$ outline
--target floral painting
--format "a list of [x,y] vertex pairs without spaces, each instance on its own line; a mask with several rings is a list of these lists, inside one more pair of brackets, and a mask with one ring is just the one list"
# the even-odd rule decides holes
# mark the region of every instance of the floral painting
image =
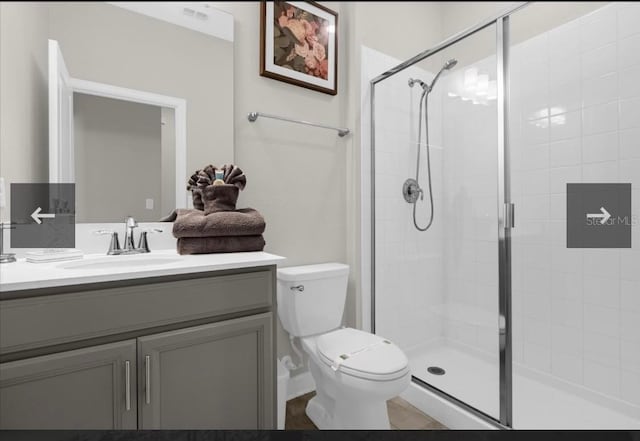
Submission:
[[337,53],[336,34],[337,13],[336,13],[314,2],[294,2],[276,1],[274,2],[263,2],[262,7],[263,18],[261,33],[262,44],[261,57],[261,75],[277,79],[301,86],[331,94],[336,94]]
[[286,2],[274,2],[274,16],[276,23],[274,30],[274,64],[325,79],[327,79],[328,69],[328,61],[327,57],[328,47],[328,36],[329,22],[306,11],[298,8]]

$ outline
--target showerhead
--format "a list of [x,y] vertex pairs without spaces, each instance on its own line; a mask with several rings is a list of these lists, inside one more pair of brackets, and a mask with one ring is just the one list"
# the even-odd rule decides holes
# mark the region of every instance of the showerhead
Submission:
[[443,68],[447,70],[453,69],[452,68],[456,65],[458,61],[455,59],[450,59],[444,64]]
[[443,66],[434,78],[431,84],[426,91],[431,92],[437,81],[444,70],[449,70],[453,68],[457,64],[457,60],[452,58],[445,62]]
[[409,86],[412,87],[416,84],[420,85],[426,93],[431,92],[431,91],[435,85],[439,77],[444,70],[449,70],[456,66],[457,60],[452,58],[445,62],[445,63],[438,73],[437,73],[432,82],[431,85],[428,84],[419,79],[409,78],[408,83]]

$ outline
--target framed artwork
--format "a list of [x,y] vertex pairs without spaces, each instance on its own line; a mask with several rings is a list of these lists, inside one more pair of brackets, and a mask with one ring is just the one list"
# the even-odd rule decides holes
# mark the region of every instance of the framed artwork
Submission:
[[338,14],[322,5],[312,1],[262,1],[261,6],[261,28],[260,75],[332,95],[337,95],[337,28]]

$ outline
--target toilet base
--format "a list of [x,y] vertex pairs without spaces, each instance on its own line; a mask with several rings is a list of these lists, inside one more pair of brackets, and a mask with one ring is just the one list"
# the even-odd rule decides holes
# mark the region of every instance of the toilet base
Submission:
[[318,394],[309,401],[306,408],[306,414],[319,429],[339,429],[362,430],[390,430],[390,425],[387,410],[386,401],[369,403],[360,401],[342,400],[338,402]]

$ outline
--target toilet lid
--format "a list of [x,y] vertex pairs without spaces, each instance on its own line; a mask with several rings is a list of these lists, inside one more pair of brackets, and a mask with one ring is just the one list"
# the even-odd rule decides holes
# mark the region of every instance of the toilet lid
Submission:
[[357,377],[379,380],[389,380],[401,377],[408,371],[408,360],[403,351],[394,344],[379,336],[351,328],[344,328],[319,336],[317,342],[317,351],[320,357],[327,365],[337,367],[340,372]]

